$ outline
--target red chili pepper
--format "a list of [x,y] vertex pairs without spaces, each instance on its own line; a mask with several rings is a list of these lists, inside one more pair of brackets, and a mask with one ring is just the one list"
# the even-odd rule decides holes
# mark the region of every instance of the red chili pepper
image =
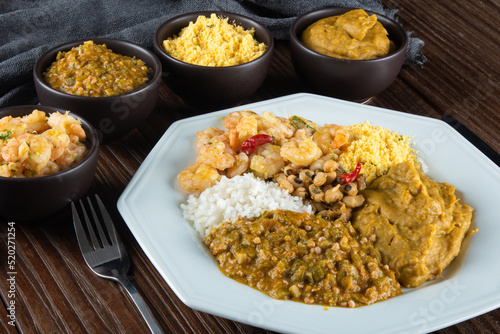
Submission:
[[272,136],[265,134],[258,134],[249,138],[243,142],[241,147],[241,151],[247,154],[251,154],[256,148],[256,147],[267,143],[271,143],[275,140]]
[[345,184],[347,184],[353,182],[358,176],[360,172],[362,166],[360,162],[358,162],[354,171],[340,175],[342,176],[340,176],[343,180],[344,178]]

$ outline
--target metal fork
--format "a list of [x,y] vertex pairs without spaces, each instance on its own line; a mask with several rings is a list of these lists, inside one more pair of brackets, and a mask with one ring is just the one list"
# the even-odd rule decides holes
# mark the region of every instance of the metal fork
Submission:
[[74,225],[79,245],[84,258],[87,264],[92,271],[100,277],[110,279],[118,282],[125,288],[138,308],[152,333],[163,333],[143,299],[129,280],[126,275],[130,267],[130,260],[122,242],[117,233],[115,227],[109,214],[99,197],[95,195],[96,201],[98,205],[104,225],[104,230],[98,215],[94,207],[90,198],[87,198],[87,205],[90,211],[97,230],[96,234],[89,214],[82,200],[79,201],[81,209],[86,225],[89,236],[88,239],[75,203],[71,203]]

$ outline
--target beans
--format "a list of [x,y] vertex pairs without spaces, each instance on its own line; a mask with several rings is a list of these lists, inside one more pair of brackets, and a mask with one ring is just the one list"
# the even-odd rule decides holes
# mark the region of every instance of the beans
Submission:
[[304,184],[308,186],[312,181],[315,174],[314,172],[308,169],[303,169],[305,170],[301,170],[299,174],[299,178],[304,182]]
[[324,200],[325,200],[326,203],[333,203],[338,201],[342,199],[343,195],[340,189],[340,185],[337,185],[337,186],[326,191]]
[[353,182],[351,183],[342,185],[341,187],[343,192],[348,195],[351,196],[356,195],[358,191],[358,190],[357,186],[355,182]]
[[330,171],[332,172],[328,172],[327,175],[326,183],[328,184],[332,184],[337,178],[337,174],[336,171]]
[[338,156],[331,154],[322,157],[313,163],[308,167],[302,167],[291,164],[286,166],[281,173],[274,176],[273,180],[279,184],[281,188],[286,190],[291,194],[310,201],[316,213],[333,220],[340,219],[346,222],[351,218],[352,213],[352,209],[361,206],[364,202],[363,196],[358,194],[359,191],[366,188],[366,175],[360,174],[354,183],[344,184],[344,180],[339,176],[344,173],[341,169],[340,164],[335,160]]
[[291,193],[293,192],[295,188],[294,188],[293,184],[291,184],[289,180],[285,178],[286,179],[282,179],[279,183],[280,188],[287,190],[290,194]]
[[313,298],[309,296],[304,298],[304,303],[309,304],[313,304],[314,302],[314,298]]
[[292,193],[293,196],[297,196],[305,199],[307,194],[307,192],[306,188],[302,187],[298,187],[300,188],[295,189]]
[[333,186],[332,184],[326,184],[322,187],[321,187],[323,191],[323,192],[327,193],[326,192],[334,187]]
[[364,202],[364,197],[361,195],[355,195],[353,196],[346,196],[342,198],[342,202],[344,202],[348,207],[355,208],[361,206]]
[[287,179],[293,186],[296,189],[303,186],[304,182],[296,175],[289,175],[287,178]]
[[313,171],[320,170],[323,168],[325,161],[320,159],[314,162],[310,165],[309,169]]
[[364,174],[359,174],[357,180],[356,178],[356,183],[359,191],[366,189],[366,175]]
[[288,165],[284,167],[283,171],[286,176],[294,175],[295,174],[296,174],[298,170],[299,172],[300,166],[292,165]]
[[[387,270],[382,271],[382,265],[375,255],[374,245],[370,243],[360,244],[355,237],[356,233],[350,226],[339,221],[326,220],[313,215],[282,210],[268,212],[257,218],[251,219],[240,217],[230,224],[222,224],[211,230],[210,234],[204,239],[204,243],[215,257],[223,273],[241,283],[246,284],[276,299],[301,301],[312,304],[335,306],[356,307],[373,303],[401,293],[394,275]],[[253,225],[262,225],[262,231],[254,231]],[[224,244],[225,251],[220,250],[220,244]]]
[[326,182],[327,178],[327,174],[323,172],[318,172],[315,176],[313,180],[314,185],[319,186],[317,187],[324,185]]
[[318,202],[322,202],[324,197],[324,192],[317,186],[313,184],[309,186],[309,190],[311,197],[312,200]]
[[326,161],[323,166],[323,170],[326,172],[330,172],[334,171],[339,168],[340,164],[339,163],[335,161],[330,159],[331,160]]
[[287,178],[287,177],[284,172],[280,172],[282,173],[275,174],[273,177],[273,181],[279,184],[282,180]]

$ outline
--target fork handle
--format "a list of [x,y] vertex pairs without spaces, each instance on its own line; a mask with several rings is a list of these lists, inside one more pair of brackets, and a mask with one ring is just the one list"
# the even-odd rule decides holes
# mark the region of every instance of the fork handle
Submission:
[[123,275],[119,275],[121,276],[116,277],[117,281],[124,287],[129,294],[139,310],[143,317],[151,332],[155,334],[160,333],[164,333],[155,319],[149,308],[146,304],[144,300],[136,289],[127,277]]

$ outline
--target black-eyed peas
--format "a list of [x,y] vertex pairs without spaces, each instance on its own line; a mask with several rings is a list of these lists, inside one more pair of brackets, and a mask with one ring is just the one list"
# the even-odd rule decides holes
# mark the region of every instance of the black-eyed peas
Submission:
[[296,165],[291,164],[284,167],[283,171],[286,176],[297,174],[301,167]]
[[343,196],[343,194],[341,190],[340,189],[341,184],[337,184],[336,186],[329,189],[325,192],[325,197],[324,199],[326,203],[331,204],[329,203],[334,203],[341,200]]
[[342,198],[342,202],[344,202],[348,207],[355,208],[360,206],[364,203],[364,199],[363,195],[359,194],[357,195],[353,195],[345,196]]
[[328,173],[334,171],[340,167],[340,164],[336,161],[332,159],[326,160],[323,166],[323,170]]
[[354,182],[350,182],[352,183],[344,184],[341,187],[341,191],[346,194],[350,196],[356,195],[358,191],[357,184]]
[[305,187],[300,187],[296,189],[292,192],[293,197],[294,196],[297,196],[302,198],[305,199],[307,195],[307,191]]
[[314,209],[319,215],[333,219],[341,219],[346,222],[351,218],[352,210],[360,206],[364,203],[364,199],[362,195],[358,194],[359,191],[366,188],[366,176],[361,173],[355,181],[345,184],[344,180],[341,176],[344,172],[337,160],[338,156],[334,154],[329,154],[320,158],[307,167],[301,167],[292,164],[285,167],[282,172],[274,176],[273,180],[279,184],[282,189],[286,189],[291,194],[302,198],[310,202]]
[[313,181],[314,185],[318,186],[319,187],[325,184],[327,180],[327,174],[323,172],[319,171],[318,171],[314,177]]
[[290,193],[292,193],[294,191],[294,187],[286,177],[284,178],[280,178],[282,179],[278,182],[280,187],[281,188],[286,190]]
[[324,198],[324,193],[321,189],[321,188],[313,184],[309,186],[309,192],[312,200],[316,202],[322,202]]
[[313,178],[315,174],[314,172],[308,169],[304,169],[299,172],[299,178],[303,181],[305,186],[307,187],[313,182]]
[[358,186],[358,191],[362,191],[362,190],[366,189],[366,180],[367,178],[365,174],[359,174],[356,180],[357,188]]
[[295,175],[289,175],[287,178],[288,181],[293,185],[294,189],[300,188],[300,187],[304,186],[304,182],[301,180],[299,176]]

